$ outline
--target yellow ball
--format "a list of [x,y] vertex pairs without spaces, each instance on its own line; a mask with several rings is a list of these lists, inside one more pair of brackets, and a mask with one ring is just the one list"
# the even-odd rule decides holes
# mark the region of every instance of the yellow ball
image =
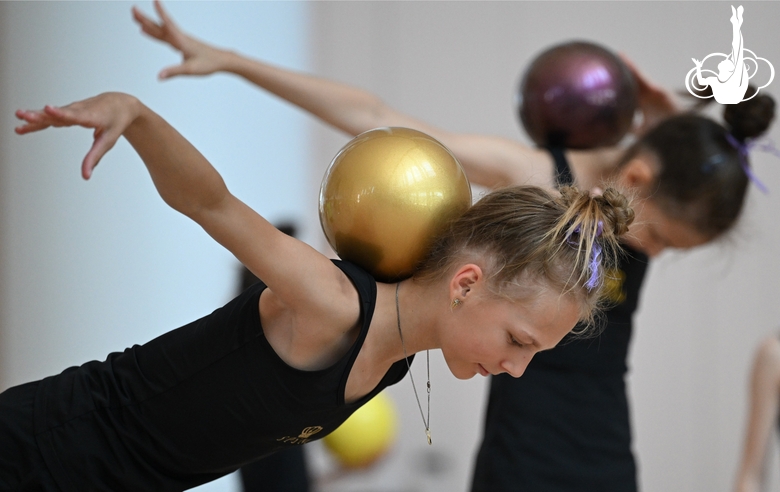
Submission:
[[359,468],[368,466],[384,455],[395,441],[397,428],[397,417],[395,408],[390,398],[385,393],[380,393],[355,412],[340,426],[333,432],[323,439],[324,445],[336,458],[341,465],[348,468]]
[[403,128],[382,128],[363,132],[343,147],[330,164],[322,183],[319,202],[320,223],[331,246],[341,258],[358,264],[379,280],[391,281],[409,277],[428,251],[434,238],[446,225],[448,221],[462,214],[471,204],[471,189],[462,167],[450,151],[435,139],[419,131]]

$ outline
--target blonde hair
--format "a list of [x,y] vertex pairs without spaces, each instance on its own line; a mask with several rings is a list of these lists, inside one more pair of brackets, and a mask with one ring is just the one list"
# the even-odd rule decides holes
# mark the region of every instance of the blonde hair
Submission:
[[615,266],[620,250],[619,237],[627,232],[634,215],[627,197],[610,187],[600,195],[592,196],[589,192],[570,187],[562,187],[558,193],[531,186],[516,186],[495,191],[484,196],[461,216],[450,223],[448,228],[438,237],[429,253],[416,270],[415,279],[424,282],[440,279],[463,261],[481,259],[492,293],[514,299],[530,283],[540,283],[565,295],[573,295],[581,304],[581,320],[590,324],[603,300],[605,272]]

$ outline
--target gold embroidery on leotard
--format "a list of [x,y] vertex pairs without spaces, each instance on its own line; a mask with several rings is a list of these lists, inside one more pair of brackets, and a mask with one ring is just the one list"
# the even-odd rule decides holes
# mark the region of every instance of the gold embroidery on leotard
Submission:
[[277,442],[283,442],[289,444],[304,444],[310,441],[312,436],[318,433],[324,429],[320,426],[311,426],[303,429],[300,434],[296,437],[291,436],[287,436],[277,439]]

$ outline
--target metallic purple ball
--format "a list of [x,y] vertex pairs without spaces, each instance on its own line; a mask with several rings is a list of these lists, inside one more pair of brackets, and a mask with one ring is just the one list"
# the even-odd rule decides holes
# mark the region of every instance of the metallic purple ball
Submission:
[[531,64],[525,73],[520,84],[518,106],[519,115],[524,128],[535,143],[543,147],[554,146],[575,149],[585,149],[613,145],[620,141],[631,127],[637,105],[637,84],[629,69],[623,61],[609,50],[593,43],[577,41],[555,46],[541,53]]

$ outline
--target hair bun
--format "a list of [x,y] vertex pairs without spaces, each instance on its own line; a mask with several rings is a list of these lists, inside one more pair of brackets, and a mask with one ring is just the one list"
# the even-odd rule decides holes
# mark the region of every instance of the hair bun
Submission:
[[[725,105],[723,115],[724,120],[728,125],[730,133],[740,141],[750,138],[758,137],[768,129],[774,118],[775,112],[775,101],[771,96],[761,93],[751,99],[735,104]],[[746,93],[746,98],[756,93],[756,88],[750,85]]]
[[579,202],[584,203],[589,199],[589,194],[587,191],[583,191],[578,188],[574,186],[562,186],[559,188],[559,192],[562,198],[563,204],[567,207],[572,207],[575,203]]
[[628,232],[629,225],[633,222],[635,214],[630,204],[629,198],[615,188],[606,188],[601,195],[592,195],[588,190],[581,190],[573,186],[564,186],[559,189],[564,204],[578,214],[586,213],[595,219],[604,222],[603,230],[613,236],[620,236]]

